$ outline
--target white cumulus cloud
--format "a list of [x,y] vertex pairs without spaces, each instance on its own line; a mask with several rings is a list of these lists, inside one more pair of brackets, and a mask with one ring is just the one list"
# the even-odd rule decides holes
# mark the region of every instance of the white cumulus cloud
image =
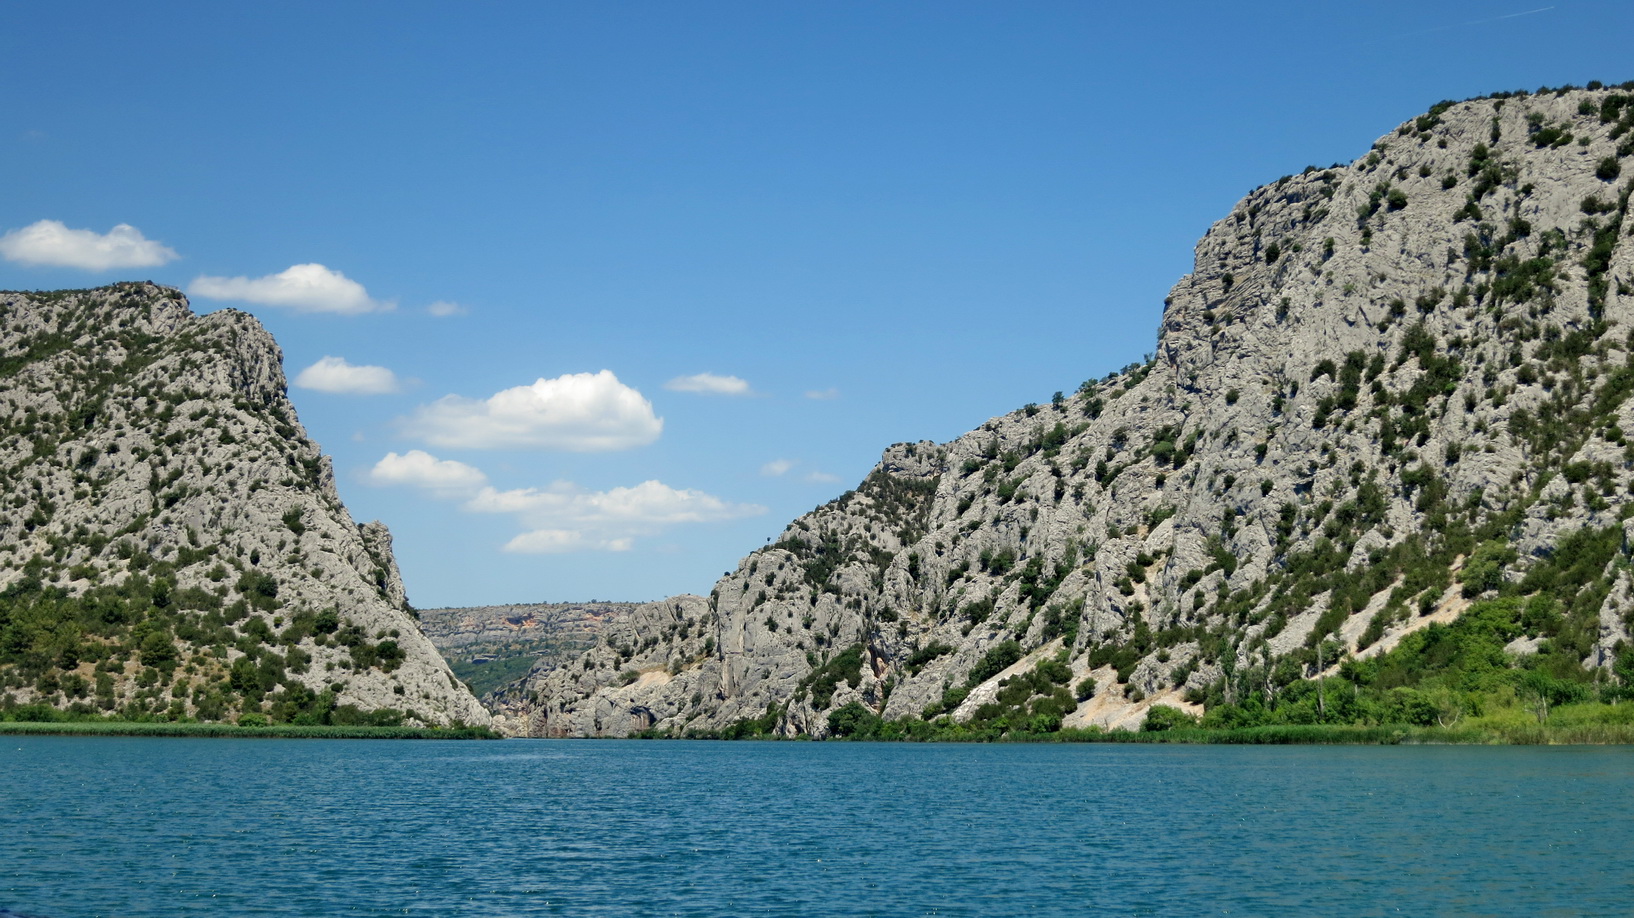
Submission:
[[658,438],[664,425],[642,393],[620,382],[610,370],[567,375],[501,391],[487,399],[471,399],[450,395],[422,407],[402,422],[406,432],[437,446],[468,448],[532,448],[587,452],[621,450],[649,444]]
[[393,304],[371,298],[363,285],[321,264],[309,263],[295,265],[282,272],[257,278],[238,277],[200,276],[190,284],[187,291],[190,295],[208,299],[238,301],[291,309],[298,312],[320,312],[352,315],[393,309]]
[[531,488],[501,491],[490,487],[483,488],[464,506],[475,512],[516,514],[527,525],[536,528],[581,528],[587,526],[642,530],[675,524],[721,521],[766,513],[766,507],[752,504],[734,504],[696,489],[675,489],[653,479],[631,487],[616,487],[606,491],[590,491],[568,482],[558,482],[545,489]]
[[442,460],[421,450],[411,450],[404,454],[390,452],[369,471],[366,478],[372,484],[388,486],[407,486],[420,488],[442,497],[467,497],[478,492],[488,484],[487,476],[477,468],[454,460]]
[[696,489],[675,489],[653,479],[631,487],[618,487],[603,491],[590,491],[569,482],[558,482],[545,489],[530,488],[502,491],[485,486],[463,506],[473,512],[512,514],[527,530],[507,543],[505,551],[519,553],[559,553],[573,551],[628,551],[637,536],[652,535],[674,525],[732,520],[765,513],[766,506],[732,503]]
[[342,357],[325,356],[299,373],[294,380],[294,386],[330,393],[366,395],[389,394],[399,391],[400,385],[396,375],[388,368],[369,365],[352,365]]
[[745,395],[750,393],[750,387],[747,381],[735,376],[723,376],[705,372],[688,376],[677,377],[665,383],[665,388],[672,391],[705,394],[732,395]]
[[54,220],[42,220],[0,236],[0,256],[14,262],[30,265],[69,267],[92,271],[158,266],[179,258],[175,251],[159,242],[145,238],[139,230],[128,224],[118,224],[105,234],[83,229],[70,229],[64,223]]
[[461,462],[440,459],[422,450],[386,454],[365,476],[372,485],[414,487],[440,499],[459,501],[466,512],[511,516],[521,531],[502,547],[508,553],[547,554],[594,551],[629,551],[638,537],[654,535],[676,525],[726,521],[767,513],[766,506],[729,502],[700,490],[672,488],[656,480],[597,492],[566,481],[558,481],[546,488],[495,489],[481,470]]
[[467,307],[457,302],[442,300],[438,300],[428,305],[425,310],[434,317],[450,317],[464,315],[469,311]]
[[795,463],[791,460],[779,458],[768,462],[763,465],[760,470],[761,475],[768,477],[779,477],[784,475],[794,467]]

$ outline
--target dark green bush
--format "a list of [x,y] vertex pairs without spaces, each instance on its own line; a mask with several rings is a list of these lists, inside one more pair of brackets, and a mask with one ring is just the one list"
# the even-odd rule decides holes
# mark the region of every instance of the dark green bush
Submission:
[[989,649],[970,671],[966,683],[968,687],[974,687],[986,681],[1020,660],[1023,654],[1019,642],[1009,638]]
[[884,723],[880,717],[858,701],[852,700],[829,714],[826,721],[830,735],[843,738],[865,739],[875,737],[880,733]]
[[1148,711],[1141,727],[1142,732],[1156,732],[1188,727],[1196,727],[1199,721],[1196,717],[1171,706],[1161,705],[1153,705]]
[[858,643],[846,648],[811,673],[804,682],[804,686],[810,690],[814,706],[818,711],[827,708],[832,702],[833,696],[842,682],[854,687],[860,684],[864,650],[863,644]]

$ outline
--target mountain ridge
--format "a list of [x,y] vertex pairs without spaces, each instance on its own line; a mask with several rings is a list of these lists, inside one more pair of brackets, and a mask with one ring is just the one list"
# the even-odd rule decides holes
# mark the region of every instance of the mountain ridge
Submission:
[[416,610],[423,631],[451,667],[479,698],[527,673],[537,660],[553,661],[574,657],[594,641],[594,635],[619,617],[629,612],[637,604],[593,601],[580,603],[519,603],[471,607],[452,607]]
[[387,529],[378,522],[356,525],[339,499],[329,458],[308,438],[287,398],[281,349],[255,318],[233,309],[195,315],[180,291],[148,283],[124,283],[96,289],[0,295],[0,468],[10,483],[0,516],[0,713],[38,706],[135,719],[486,724],[487,714],[455,679],[410,615]]
[[1554,610],[1505,626],[1509,664],[1578,685],[1614,678],[1630,631],[1626,543],[1586,573],[1554,556],[1625,526],[1634,447],[1629,446],[1634,250],[1627,242],[1634,111],[1630,88],[1596,86],[1441,103],[1385,135],[1354,163],[1290,175],[1252,191],[1197,243],[1194,268],[1167,297],[1155,351],[1142,363],[988,422],[947,444],[896,444],[856,490],[794,521],[773,544],[749,554],[705,599],[681,597],[640,607],[576,662],[537,670],[491,699],[501,730],[543,736],[764,732],[824,737],[855,718],[1090,727],[1138,726],[1158,703],[1193,714],[1306,703],[1301,694],[1340,660],[1351,674],[1386,647],[1414,647],[1482,602],[1541,596],[1532,574],[1576,577]]

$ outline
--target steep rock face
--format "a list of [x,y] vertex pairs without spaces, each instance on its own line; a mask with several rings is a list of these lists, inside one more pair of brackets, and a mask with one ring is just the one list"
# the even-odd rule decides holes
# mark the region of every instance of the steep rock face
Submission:
[[286,397],[281,350],[253,317],[231,310],[196,316],[178,291],[149,284],[122,284],[98,290],[0,294],[0,464],[7,490],[0,511],[0,677],[5,701],[138,715],[228,719],[245,714],[309,721],[392,709],[424,724],[487,723],[486,713],[457,681],[411,618],[385,526],[354,523],[337,496],[329,460],[307,437]]
[[[496,699],[503,730],[536,735],[620,735],[639,729],[717,731],[753,717],[783,733],[823,735],[837,709],[961,721],[1017,705],[1069,725],[1135,726],[1154,701],[1192,710],[1332,669],[1335,657],[1372,655],[1431,622],[1455,619],[1469,599],[1522,576],[1575,531],[1613,533],[1630,512],[1634,323],[1634,221],[1626,219],[1634,169],[1634,105],[1626,91],[1584,90],[1444,103],[1382,138],[1357,162],[1286,177],[1249,194],[1197,244],[1195,268],[1168,297],[1154,356],[1042,406],[1029,405],[947,444],[895,445],[857,490],[801,518],[718,583],[708,601],[675,600],[618,624],[578,663],[538,669]],[[1592,590],[1564,598],[1566,619],[1513,648],[1536,650],[1544,637],[1587,667],[1606,666],[1629,631],[1626,549],[1619,549]],[[1051,666],[1029,708],[1015,678]]]

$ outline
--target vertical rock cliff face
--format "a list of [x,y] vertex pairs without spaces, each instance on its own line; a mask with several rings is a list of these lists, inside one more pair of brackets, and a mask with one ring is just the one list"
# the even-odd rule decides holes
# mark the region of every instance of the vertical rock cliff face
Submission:
[[[1627,214],[1634,170],[1634,105],[1627,90],[1584,90],[1446,103],[1386,134],[1357,162],[1292,175],[1251,192],[1197,244],[1195,267],[1166,300],[1155,356],[1066,396],[993,419],[953,442],[894,445],[858,489],[792,523],[775,544],[752,553],[704,599],[686,597],[646,606],[575,663],[537,670],[495,699],[503,729],[534,735],[621,735],[639,729],[718,731],[752,718],[785,734],[828,732],[830,714],[855,702],[877,716],[976,719],[1010,707],[1071,725],[1135,726],[1155,701],[1193,711],[1319,673],[1339,656],[1368,657],[1506,583],[1514,585],[1576,532],[1600,534],[1592,584],[1511,648],[1521,654],[1546,644],[1585,667],[1608,667],[1628,631],[1630,583],[1621,528],[1630,513],[1634,372],[1634,253]],[[1016,678],[1048,660],[1049,678],[1022,692]]]
[[230,719],[247,714],[303,722],[391,720],[388,710],[426,724],[487,723],[487,714],[453,676],[409,614],[388,531],[379,523],[355,525],[337,496],[330,462],[307,437],[286,397],[281,351],[251,316],[231,310],[196,316],[178,291],[149,284],[122,284],[98,290],[0,294],[0,461],[6,492],[0,507],[0,703],[49,705],[132,715]]

